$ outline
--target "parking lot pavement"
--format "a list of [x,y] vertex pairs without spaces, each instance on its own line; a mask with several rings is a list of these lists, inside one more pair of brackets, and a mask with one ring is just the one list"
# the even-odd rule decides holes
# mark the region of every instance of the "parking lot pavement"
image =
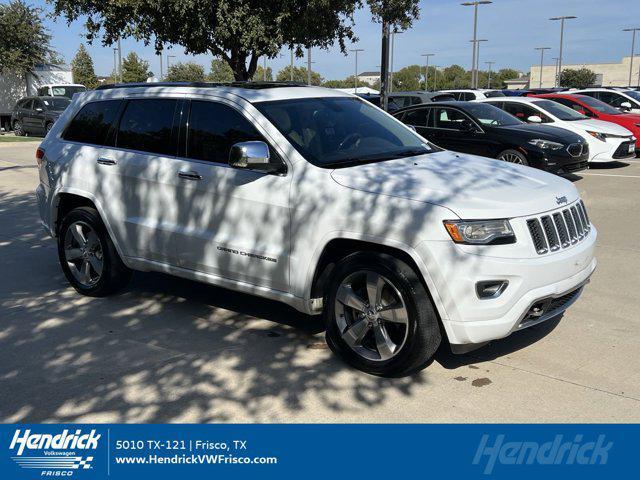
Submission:
[[36,143],[0,144],[0,386],[0,422],[212,422],[221,421],[248,422],[640,422],[640,298],[637,294],[640,266],[640,248],[636,242],[640,232],[640,162],[621,164],[616,168],[598,168],[576,177],[576,184],[599,231],[598,269],[581,299],[560,319],[519,333],[463,357],[440,352],[435,362],[420,374],[404,379],[381,379],[352,370],[334,358],[325,346],[320,322],[279,304],[160,274],[137,273],[128,289],[118,296],[102,299],[83,298],[68,286],[58,265],[55,244],[40,230],[33,193],[37,180],[34,155]]

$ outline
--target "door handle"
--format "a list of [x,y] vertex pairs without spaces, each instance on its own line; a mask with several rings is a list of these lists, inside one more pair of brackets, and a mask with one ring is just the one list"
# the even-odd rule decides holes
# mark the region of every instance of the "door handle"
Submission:
[[103,157],[99,157],[97,161],[98,164],[105,165],[116,165],[117,162],[114,160],[109,158]]
[[181,171],[177,173],[180,178],[181,178],[189,180],[201,180],[202,178],[203,177],[196,172],[194,171]]

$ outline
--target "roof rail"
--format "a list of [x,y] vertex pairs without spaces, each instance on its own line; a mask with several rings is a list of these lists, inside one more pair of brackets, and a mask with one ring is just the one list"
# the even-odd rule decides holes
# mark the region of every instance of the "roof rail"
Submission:
[[209,88],[229,87],[251,89],[260,89],[286,87],[303,87],[308,85],[297,82],[259,82],[237,81],[231,82],[152,82],[107,84],[98,86],[95,90],[103,90],[124,88],[147,87],[186,87]]

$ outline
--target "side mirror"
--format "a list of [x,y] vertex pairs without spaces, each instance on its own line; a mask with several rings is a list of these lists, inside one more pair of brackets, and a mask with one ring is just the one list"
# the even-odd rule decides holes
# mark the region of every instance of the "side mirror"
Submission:
[[628,111],[632,110],[632,104],[629,102],[623,102],[622,104],[621,102],[620,108],[623,110]]
[[408,128],[415,132],[417,132],[416,128],[414,127],[416,126],[410,125],[406,125]]
[[542,119],[540,116],[536,115],[532,115],[527,118],[527,122],[532,123],[542,123]]
[[230,151],[228,164],[235,168],[260,171],[269,173],[276,172],[281,170],[281,165],[270,162],[270,155],[268,145],[261,141],[249,141],[247,142],[240,142],[233,145]]

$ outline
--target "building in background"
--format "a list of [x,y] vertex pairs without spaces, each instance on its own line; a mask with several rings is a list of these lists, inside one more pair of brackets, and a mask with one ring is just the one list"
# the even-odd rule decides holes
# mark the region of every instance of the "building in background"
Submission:
[[358,81],[369,85],[372,86],[377,82],[379,82],[381,77],[379,72],[371,71],[367,71],[369,72],[363,72],[358,75]]
[[[613,86],[628,86],[631,57],[627,56],[622,58],[622,62],[616,63],[578,64],[563,64],[563,70],[568,69],[577,69],[586,68],[592,71],[596,74],[596,81],[594,86],[600,86],[604,87]],[[548,88],[554,87],[556,83],[556,65],[544,65],[542,69],[542,88]],[[530,68],[531,88],[538,88],[540,80],[540,65],[535,65]],[[634,57],[634,63],[632,81],[632,85],[640,85],[639,75],[640,73],[640,57]]]
[[518,78],[509,80],[505,80],[504,83],[506,85],[506,89],[510,90],[514,90],[529,89],[530,87],[530,76],[521,74]]

